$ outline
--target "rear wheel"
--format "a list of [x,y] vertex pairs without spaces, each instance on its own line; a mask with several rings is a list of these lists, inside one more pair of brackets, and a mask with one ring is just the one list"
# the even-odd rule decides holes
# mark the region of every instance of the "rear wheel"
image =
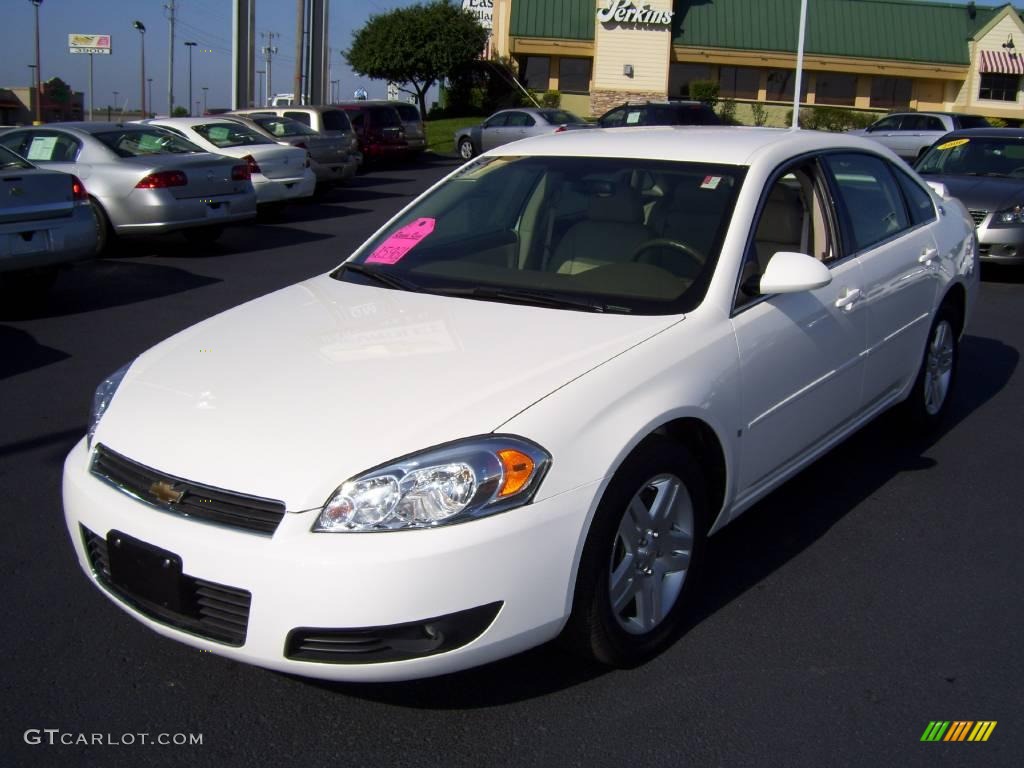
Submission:
[[458,150],[459,156],[464,160],[469,160],[474,156],[475,150],[472,141],[468,138],[464,138],[459,141]]
[[683,621],[695,570],[699,566],[707,525],[707,506],[704,486],[693,459],[682,447],[663,439],[651,440],[641,445],[620,468],[606,490],[594,518],[581,558],[571,615],[560,640],[574,650],[597,661],[617,667],[637,664],[666,647],[674,638]]
[[90,197],[90,205],[97,228],[95,255],[100,256],[114,241],[116,237],[109,219],[99,202],[94,197]]
[[943,305],[937,313],[930,330],[921,365],[911,393],[905,405],[908,416],[914,423],[926,429],[934,428],[942,419],[948,410],[955,381],[959,351],[958,344],[957,318],[953,310],[947,305]]

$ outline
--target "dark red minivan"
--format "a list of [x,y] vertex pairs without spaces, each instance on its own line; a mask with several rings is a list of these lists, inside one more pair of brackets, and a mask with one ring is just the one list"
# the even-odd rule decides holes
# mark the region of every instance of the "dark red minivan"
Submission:
[[335,106],[346,111],[358,139],[360,149],[366,162],[370,163],[390,159],[404,159],[410,155],[410,149],[405,136],[402,120],[395,108],[390,106],[356,101],[337,104]]

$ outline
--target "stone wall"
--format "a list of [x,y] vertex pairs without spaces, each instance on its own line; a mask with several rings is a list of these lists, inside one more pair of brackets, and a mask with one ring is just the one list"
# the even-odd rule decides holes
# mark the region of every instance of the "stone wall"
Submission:
[[668,95],[664,92],[637,92],[610,90],[602,90],[592,89],[590,96],[590,114],[595,117],[602,115],[610,109],[626,102],[642,102],[650,100],[666,100]]

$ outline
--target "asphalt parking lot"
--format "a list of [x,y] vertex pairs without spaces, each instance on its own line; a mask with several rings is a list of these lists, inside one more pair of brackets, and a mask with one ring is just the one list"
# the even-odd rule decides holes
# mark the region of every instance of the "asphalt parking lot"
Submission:
[[[420,190],[455,166],[455,160],[432,160],[412,167],[383,170],[273,219],[230,230],[217,246],[201,251],[176,238],[126,243],[110,257],[62,273],[48,304],[21,315],[0,310],[0,510],[7,528],[0,540],[0,571],[6,602],[0,648],[0,765],[375,766],[857,766],[1020,765],[1024,747],[1020,686],[1024,680],[1023,515],[1017,486],[1024,418],[1020,349],[1024,349],[1024,272],[984,270],[979,304],[965,339],[952,417],[941,433],[925,440],[904,434],[898,421],[885,416],[775,493],[710,541],[709,562],[690,628],[667,652],[636,670],[612,671],[584,665],[548,646],[486,667],[439,679],[369,686],[318,683],[245,666],[165,640],[128,617],[90,586],[73,558],[60,508],[62,458],[85,431],[93,388],[101,378],[156,342],[217,312],[331,268]],[[921,743],[930,720],[998,721],[986,743]],[[126,743],[125,734],[201,734],[202,745]],[[82,744],[78,735],[103,734],[107,743]],[[60,729],[56,744],[47,743],[45,729]],[[40,731],[40,744],[25,743],[29,730]]]

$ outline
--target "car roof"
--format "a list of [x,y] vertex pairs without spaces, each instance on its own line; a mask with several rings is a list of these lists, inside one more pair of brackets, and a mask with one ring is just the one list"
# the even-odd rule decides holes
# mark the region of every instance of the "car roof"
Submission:
[[106,122],[71,121],[65,122],[48,123],[40,125],[19,126],[17,130],[47,130],[52,129],[76,131],[82,133],[93,134],[113,130],[119,130],[143,127],[139,124],[131,122]]
[[1006,127],[1002,128],[992,127],[987,128],[979,128],[961,129],[950,132],[943,137],[955,138],[962,137],[966,138],[975,137],[1014,138],[1019,138],[1024,139],[1024,128],[1014,128]]
[[144,121],[145,124],[151,124],[160,125],[166,123],[179,126],[187,126],[204,125],[212,123],[233,123],[234,121],[230,120],[230,115],[221,116],[196,117],[155,118]]
[[486,154],[512,156],[521,155],[569,156],[628,158],[737,165],[751,165],[760,155],[798,156],[809,151],[847,148],[894,156],[874,141],[851,135],[798,129],[715,126],[653,126],[598,129],[547,134],[503,145]]

